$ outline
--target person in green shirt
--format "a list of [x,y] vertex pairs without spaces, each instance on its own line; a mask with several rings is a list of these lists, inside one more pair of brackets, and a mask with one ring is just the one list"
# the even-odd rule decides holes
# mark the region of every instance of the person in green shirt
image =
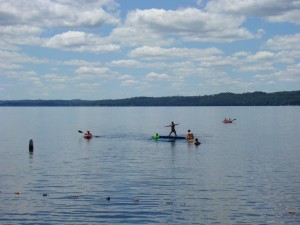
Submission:
[[160,137],[158,133],[157,132],[154,136],[153,134],[153,138],[156,142]]

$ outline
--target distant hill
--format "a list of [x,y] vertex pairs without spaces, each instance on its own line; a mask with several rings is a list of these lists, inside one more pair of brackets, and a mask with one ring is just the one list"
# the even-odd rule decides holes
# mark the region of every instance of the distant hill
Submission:
[[300,105],[300,91],[286,91],[282,92],[267,93],[263,92],[255,92],[239,94],[229,93],[222,93],[213,95],[197,96],[182,96],[160,97],[136,97],[123,99],[91,100],[82,100],[78,99],[74,100],[0,100],[0,106],[71,106],[140,106],[275,106]]

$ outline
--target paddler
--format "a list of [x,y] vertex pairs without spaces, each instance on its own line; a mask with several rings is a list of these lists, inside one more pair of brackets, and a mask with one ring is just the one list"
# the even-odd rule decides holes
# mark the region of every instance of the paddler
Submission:
[[157,132],[154,136],[153,134],[153,138],[156,142],[160,137],[158,133]]
[[88,131],[84,134],[89,136],[93,135],[91,134],[90,131]]
[[175,128],[176,125],[180,125],[178,124],[180,123],[176,124],[172,121],[170,125],[164,127],[171,127],[171,131],[169,135],[170,137],[172,133],[174,133],[176,137],[177,135]]
[[190,129],[189,128],[188,133],[186,137],[187,140],[193,140],[194,138],[194,136]]
[[198,139],[199,138],[196,138],[194,144],[196,146],[200,145],[201,144]]

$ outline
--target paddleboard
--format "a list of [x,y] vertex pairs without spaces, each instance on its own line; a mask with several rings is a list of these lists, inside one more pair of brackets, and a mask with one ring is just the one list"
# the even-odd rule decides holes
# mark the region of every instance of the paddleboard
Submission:
[[157,139],[157,141],[164,142],[175,142],[175,139],[168,139],[164,138],[161,138]]
[[171,139],[186,139],[186,137],[180,136],[160,136],[160,138]]

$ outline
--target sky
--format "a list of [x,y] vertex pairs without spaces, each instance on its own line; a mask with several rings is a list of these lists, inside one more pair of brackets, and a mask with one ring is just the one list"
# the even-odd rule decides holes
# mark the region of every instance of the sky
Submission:
[[92,100],[128,98],[142,96],[154,97],[169,96],[196,96],[211,95],[225,92],[240,93],[258,91],[269,92],[300,90],[300,0],[120,0],[0,0],[0,100],[41,99],[79,99]]

